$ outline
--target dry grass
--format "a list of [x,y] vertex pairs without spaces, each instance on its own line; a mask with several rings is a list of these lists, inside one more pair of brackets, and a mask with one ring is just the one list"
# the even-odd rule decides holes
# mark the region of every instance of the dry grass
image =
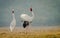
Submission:
[[37,30],[38,29],[34,30],[35,29],[31,30],[31,32],[24,33],[26,32],[24,32],[20,29],[16,29],[12,32],[8,31],[10,30],[6,28],[0,28],[0,38],[60,38],[60,29],[58,28],[45,29],[41,29]]

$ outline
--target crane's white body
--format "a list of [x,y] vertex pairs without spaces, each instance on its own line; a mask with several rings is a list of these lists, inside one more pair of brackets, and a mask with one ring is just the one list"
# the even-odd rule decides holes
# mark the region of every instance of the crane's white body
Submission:
[[12,13],[13,19],[10,25],[10,31],[12,32],[16,25],[16,21],[14,13]]
[[34,14],[31,10],[32,16],[30,16],[26,14],[21,14],[20,17],[23,21],[28,21],[29,22],[29,26],[28,26],[23,30],[26,32],[32,31],[30,29],[31,24],[30,24],[34,18]]
[[34,17],[34,13],[32,12],[31,11],[32,15],[33,16],[30,16],[26,14],[21,14],[21,16],[20,16],[22,20],[30,22],[32,21]]
[[[30,16],[26,14],[21,14],[20,17],[22,19],[23,23],[23,27],[26,26],[26,28],[23,30],[27,32],[27,31],[31,31],[29,27],[30,26],[32,25],[30,24],[34,18],[34,11],[33,13],[32,8],[30,8],[30,12],[32,13],[32,16]],[[28,24],[25,24],[27,21],[29,23],[27,27],[27,25]],[[26,21],[26,22],[25,22],[25,21]]]

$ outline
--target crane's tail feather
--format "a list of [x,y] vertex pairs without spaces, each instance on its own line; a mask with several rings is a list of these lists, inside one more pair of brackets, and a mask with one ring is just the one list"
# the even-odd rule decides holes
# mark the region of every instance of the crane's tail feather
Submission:
[[28,21],[24,21],[23,26],[25,29],[28,25],[29,27],[29,22]]

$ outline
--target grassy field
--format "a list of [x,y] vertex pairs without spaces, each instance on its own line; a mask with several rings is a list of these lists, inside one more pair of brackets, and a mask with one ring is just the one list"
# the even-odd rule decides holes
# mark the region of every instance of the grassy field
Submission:
[[11,31],[7,28],[0,28],[0,38],[60,38],[60,28],[45,28],[41,29],[43,28],[37,29],[31,29],[31,32],[29,32],[25,33],[23,30],[18,28],[16,29],[12,32],[9,32]]

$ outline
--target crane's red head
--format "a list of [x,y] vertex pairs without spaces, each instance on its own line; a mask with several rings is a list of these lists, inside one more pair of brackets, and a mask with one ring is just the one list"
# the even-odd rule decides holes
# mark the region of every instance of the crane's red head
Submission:
[[11,12],[14,13],[14,11]]
[[12,13],[14,13],[14,9],[12,9]]
[[30,11],[32,11],[32,8],[30,8]]

